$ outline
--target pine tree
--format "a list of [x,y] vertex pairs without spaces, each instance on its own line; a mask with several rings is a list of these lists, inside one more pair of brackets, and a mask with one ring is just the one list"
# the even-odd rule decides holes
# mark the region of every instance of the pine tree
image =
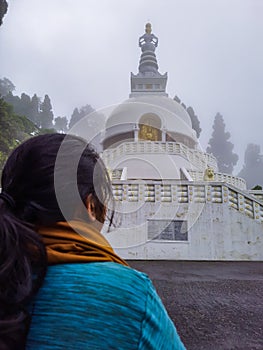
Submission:
[[49,96],[47,95],[46,94],[43,102],[40,106],[40,127],[44,129],[49,129],[53,128],[53,124],[52,123],[53,119],[53,115],[51,102]]
[[40,118],[39,109],[40,101],[39,97],[35,94],[34,94],[31,100],[30,107],[30,112],[29,116],[28,116],[31,121],[39,127],[40,125]]
[[234,145],[229,141],[230,137],[230,133],[225,131],[225,124],[222,115],[219,113],[217,113],[214,120],[212,136],[209,141],[209,145],[206,151],[212,154],[216,157],[218,163],[218,167],[220,172],[225,173],[232,174],[233,168],[236,164],[238,160],[238,155],[233,152]]
[[75,108],[71,116],[71,118],[69,124],[69,129],[70,129],[78,122],[84,117],[95,111],[91,106],[87,104],[88,105],[82,106],[79,112],[78,108]]
[[18,113],[20,115],[26,116],[26,117],[30,119],[29,116],[30,116],[31,104],[31,100],[30,96],[24,93],[21,94],[20,103],[20,107]]
[[71,116],[71,118],[69,124],[69,129],[71,129],[81,118],[80,112],[79,112],[78,108],[75,108]]
[[55,120],[55,126],[54,126],[57,131],[60,132],[65,133],[67,131],[67,127],[68,121],[66,117],[56,117]]
[[245,153],[244,160],[244,164],[242,169],[238,175],[240,177],[246,180],[247,186],[248,188],[252,188],[254,186],[259,185],[263,185],[263,155],[260,154],[260,146],[256,144],[248,144]]

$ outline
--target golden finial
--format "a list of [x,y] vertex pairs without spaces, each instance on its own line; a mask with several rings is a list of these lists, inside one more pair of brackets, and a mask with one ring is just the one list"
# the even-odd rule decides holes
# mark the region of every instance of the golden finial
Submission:
[[145,31],[147,34],[151,34],[152,28],[151,27],[151,23],[148,22],[147,24],[146,22]]

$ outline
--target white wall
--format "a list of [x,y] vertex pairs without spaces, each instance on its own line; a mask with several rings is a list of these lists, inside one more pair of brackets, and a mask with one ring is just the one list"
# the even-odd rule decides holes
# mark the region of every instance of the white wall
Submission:
[[[122,224],[124,227],[118,229],[106,235],[117,253],[126,259],[195,260],[263,260],[263,224],[232,208],[227,204],[206,203],[198,206],[192,203],[189,211],[189,204],[183,204],[175,206],[171,204],[164,204],[156,211],[155,203],[148,203],[140,208],[136,208],[137,203],[134,203],[134,208],[127,206],[127,213]],[[161,219],[170,218],[187,220],[189,226],[188,237],[188,241],[156,241],[158,240],[147,241],[147,225],[146,218]]]

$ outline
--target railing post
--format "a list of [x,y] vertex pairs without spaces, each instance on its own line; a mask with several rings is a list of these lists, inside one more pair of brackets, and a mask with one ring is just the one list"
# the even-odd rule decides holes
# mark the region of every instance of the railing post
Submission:
[[144,183],[139,183],[139,202],[144,202]]
[[157,202],[161,202],[161,185],[156,184],[155,187],[155,201]]
[[211,187],[210,185],[206,185],[205,188],[206,198],[206,202],[211,203]]
[[244,196],[241,194],[239,194],[238,197],[238,205],[239,211],[244,213]]
[[166,130],[164,127],[162,130],[162,142],[166,142]]
[[260,209],[260,205],[254,201],[253,202],[253,207],[254,215],[254,219],[259,222],[261,221]]
[[222,192],[223,199],[223,203],[229,203],[229,192],[227,187],[225,186],[223,186],[222,190],[223,194]]
[[138,142],[139,138],[138,136],[139,134],[139,129],[138,124],[135,124],[134,127],[134,142]]

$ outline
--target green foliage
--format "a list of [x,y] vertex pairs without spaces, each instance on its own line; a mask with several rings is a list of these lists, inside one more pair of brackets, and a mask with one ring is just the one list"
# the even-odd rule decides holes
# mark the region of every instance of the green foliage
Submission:
[[14,96],[12,92],[15,88],[14,84],[6,78],[0,80],[0,90],[4,97],[0,99],[0,172],[11,151],[22,142],[35,135],[50,133],[55,133],[56,131],[53,127],[52,121],[53,119],[53,115],[51,103],[47,94],[41,106],[41,114],[40,111],[40,100],[35,93],[32,98],[28,95],[24,93],[21,94],[21,98],[17,96]]
[[5,101],[9,104],[13,106],[14,113],[25,116],[29,119],[35,124],[39,127],[41,126],[40,121],[40,116],[39,112],[40,104],[40,99],[35,93],[32,98],[28,95],[24,93],[21,94],[21,97],[13,95],[13,90],[16,89],[14,85],[9,79],[5,78],[0,80],[0,91]]
[[20,114],[20,100],[19,96],[12,95],[14,94],[10,91],[5,97],[4,95],[4,100],[9,104],[13,106],[14,113]]
[[15,86],[14,85],[9,79],[5,78],[1,79],[0,80],[0,95],[1,97],[5,96],[9,93],[11,92],[11,93],[15,90]]
[[219,113],[217,113],[214,120],[212,136],[209,141],[209,145],[206,150],[208,153],[213,154],[216,158],[218,163],[218,167],[220,172],[225,173],[232,174],[233,168],[236,164],[238,160],[238,155],[233,152],[234,145],[229,141],[230,137],[230,133],[225,131],[225,124],[222,115]]
[[[240,177],[241,177],[246,180],[247,186],[248,188],[252,188],[254,186],[259,186],[259,183],[262,187],[263,183],[263,155],[260,154],[260,145],[250,143],[247,147],[245,153],[244,160],[244,164],[242,169],[238,175]],[[253,188],[256,189],[258,188]]]
[[39,129],[37,134],[39,135],[48,134],[56,133],[57,132],[54,128],[48,129],[40,128],[42,129]]
[[39,129],[30,121],[25,117],[14,114],[12,106],[10,105],[1,98],[0,99],[0,169],[2,168],[8,156],[13,149],[20,143],[35,134],[39,134]]

